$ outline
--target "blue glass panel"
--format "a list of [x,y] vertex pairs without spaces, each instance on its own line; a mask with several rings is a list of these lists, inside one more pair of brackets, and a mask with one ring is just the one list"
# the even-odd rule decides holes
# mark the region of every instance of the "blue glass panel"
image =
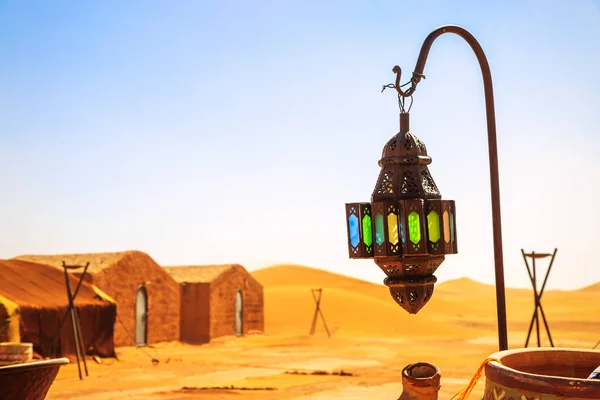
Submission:
[[403,225],[402,219],[400,219],[399,227],[401,239],[401,241],[404,245],[405,241],[405,235]]
[[349,224],[350,242],[353,247],[359,246],[358,245],[360,241],[359,228],[359,224],[357,216],[353,214],[349,218]]

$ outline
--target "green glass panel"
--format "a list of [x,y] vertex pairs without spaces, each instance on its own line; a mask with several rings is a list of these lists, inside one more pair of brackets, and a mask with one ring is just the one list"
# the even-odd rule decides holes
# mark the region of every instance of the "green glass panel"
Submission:
[[363,231],[363,241],[366,246],[371,246],[372,244],[372,224],[370,215],[364,215],[363,218],[363,225],[362,223]]
[[427,215],[429,240],[433,243],[439,242],[440,237],[440,221],[438,213],[434,209]]
[[450,226],[451,238],[451,242],[454,242],[455,240],[455,232],[454,219],[454,215],[452,212],[450,215]]
[[378,213],[375,217],[375,235],[376,243],[381,246],[384,242],[385,238],[384,226],[384,222],[383,215]]
[[419,243],[421,239],[420,218],[419,214],[413,211],[408,215],[408,219],[409,237],[410,241],[414,243],[415,245]]

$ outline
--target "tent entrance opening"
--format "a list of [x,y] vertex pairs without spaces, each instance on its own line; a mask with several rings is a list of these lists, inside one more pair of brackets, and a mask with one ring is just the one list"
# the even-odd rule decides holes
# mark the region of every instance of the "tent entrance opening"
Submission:
[[140,286],[137,291],[136,296],[136,312],[135,335],[135,341],[136,346],[143,346],[147,344],[147,322],[148,302],[148,298],[146,289],[142,286]]
[[242,293],[239,289],[236,294],[235,307],[235,331],[237,336],[243,336],[243,300]]

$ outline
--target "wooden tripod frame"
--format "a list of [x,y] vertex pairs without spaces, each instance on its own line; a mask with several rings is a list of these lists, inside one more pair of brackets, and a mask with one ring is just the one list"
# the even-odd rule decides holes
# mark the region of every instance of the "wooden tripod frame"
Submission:
[[[534,293],[534,301],[535,309],[530,324],[524,348],[527,348],[528,346],[534,323],[536,327],[537,342],[537,346],[541,347],[540,325],[539,316],[540,313],[552,348],[554,345],[547,320],[541,304],[541,300],[557,251],[557,247],[552,254],[544,253],[537,253],[533,252],[526,254],[523,249],[521,249],[522,255],[532,284]],[[546,258],[547,257],[551,257],[549,266],[547,271],[540,291],[537,290],[537,282],[536,259]],[[530,268],[527,258],[531,258],[532,268]]]
[[[71,315],[72,329],[75,346],[78,371],[80,380],[83,380],[80,362],[80,358],[83,362],[84,368],[86,376],[89,376],[87,368],[85,346],[81,329],[79,317],[74,303],[77,295],[89,266],[89,261],[85,266],[75,265],[66,265],[64,260],[62,266],[64,270],[65,283],[68,302],[68,307],[59,324],[59,326],[51,348],[54,350],[60,335],[63,326],[68,316]],[[71,291],[70,276],[67,270],[74,270],[82,268],[83,266],[83,271],[73,292]]]
[[324,326],[329,338],[331,335],[326,323],[324,316],[320,307],[321,298],[323,289],[319,288],[320,289],[311,289],[312,295],[316,305],[315,313],[313,319],[311,326],[310,333],[311,337],[315,332],[318,315],[320,315],[324,325]]

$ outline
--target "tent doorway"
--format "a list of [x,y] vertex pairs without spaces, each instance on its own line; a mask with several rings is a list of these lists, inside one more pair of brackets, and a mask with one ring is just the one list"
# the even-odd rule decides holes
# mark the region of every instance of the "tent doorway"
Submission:
[[237,336],[243,336],[243,299],[241,290],[238,290],[236,294],[235,305],[235,331]]
[[144,286],[140,286],[137,291],[136,296],[136,300],[135,309],[136,307],[135,338],[136,346],[143,346],[147,344],[147,323],[148,301],[147,292]]

